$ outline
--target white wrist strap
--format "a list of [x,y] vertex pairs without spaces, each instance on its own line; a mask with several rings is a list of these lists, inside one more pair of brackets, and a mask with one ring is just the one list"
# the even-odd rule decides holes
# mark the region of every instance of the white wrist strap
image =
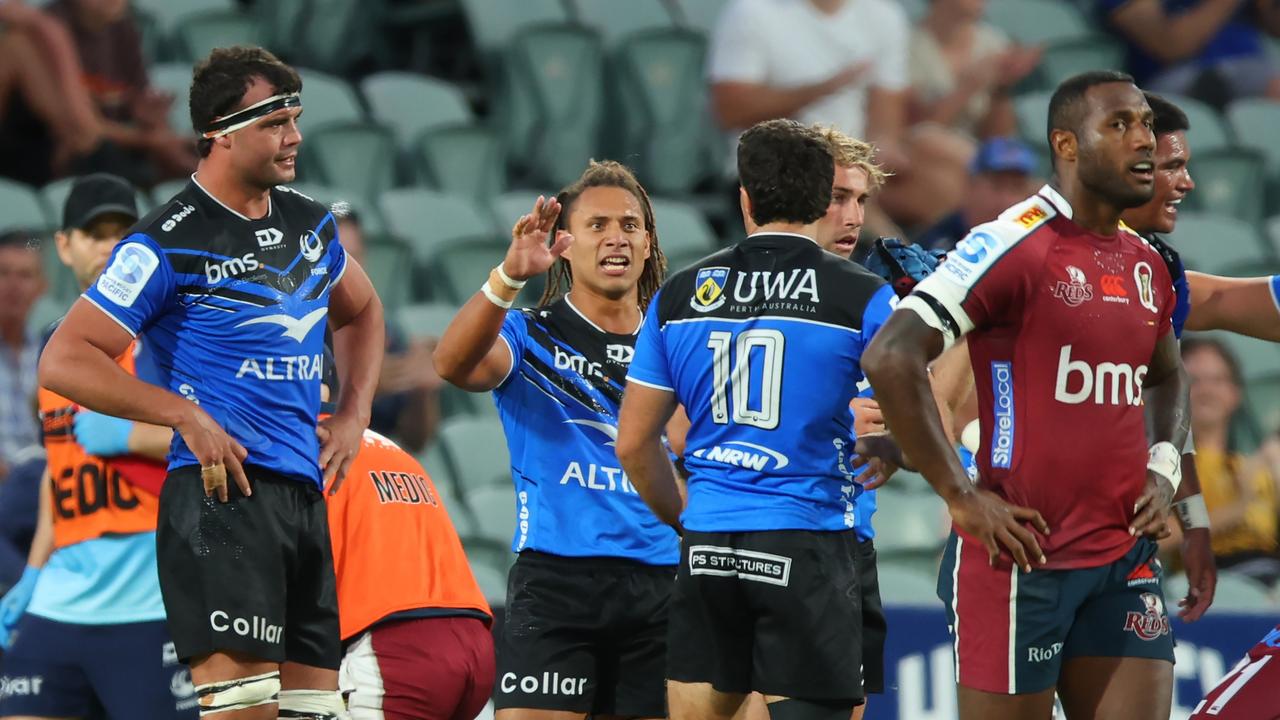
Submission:
[[1173,444],[1163,440],[1150,447],[1149,452],[1148,470],[1168,480],[1171,484],[1175,493],[1180,485],[1182,477],[1181,468],[1181,454]]
[[520,290],[527,284],[527,280],[518,281],[513,279],[505,273],[502,262],[500,263],[494,268],[501,282],[511,289],[516,290]]
[[496,295],[490,287],[488,280],[482,284],[480,290],[483,294],[490,302],[499,307],[505,309],[510,309],[513,305],[514,300],[506,300]]
[[1201,494],[1195,494],[1173,504],[1183,531],[1198,528],[1210,529],[1210,521],[1205,500]]

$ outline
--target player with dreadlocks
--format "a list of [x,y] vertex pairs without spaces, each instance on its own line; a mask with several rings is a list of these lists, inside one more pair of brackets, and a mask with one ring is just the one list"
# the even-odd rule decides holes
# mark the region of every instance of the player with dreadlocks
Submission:
[[[506,619],[497,641],[497,720],[548,720],[563,714],[663,718],[667,605],[679,552],[675,531],[654,517],[622,471],[614,452],[618,408],[644,310],[660,285],[665,267],[648,195],[628,168],[615,162],[592,162],[582,176],[552,199],[538,198],[531,212],[514,223],[509,253],[449,325],[435,351],[436,370],[448,381],[471,392],[492,391],[505,430],[517,500],[518,524],[512,547],[519,555],[509,578]],[[510,309],[527,279],[549,272],[547,288],[536,309]]]

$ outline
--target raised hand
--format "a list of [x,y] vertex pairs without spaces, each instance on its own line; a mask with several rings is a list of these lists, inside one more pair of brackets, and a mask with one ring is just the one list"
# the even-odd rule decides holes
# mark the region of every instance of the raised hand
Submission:
[[522,281],[548,271],[554,263],[571,245],[573,238],[567,231],[559,231],[553,243],[547,244],[548,235],[555,225],[562,208],[556,199],[539,196],[531,213],[522,216],[514,225],[512,231],[512,243],[503,262],[503,271],[513,280]]

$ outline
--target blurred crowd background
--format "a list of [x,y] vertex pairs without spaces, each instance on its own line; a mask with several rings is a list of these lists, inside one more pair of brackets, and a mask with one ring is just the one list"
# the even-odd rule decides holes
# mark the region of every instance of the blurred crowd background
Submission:
[[[434,339],[506,249],[510,225],[535,199],[573,181],[590,158],[615,158],[633,167],[653,198],[661,243],[672,271],[742,237],[731,151],[739,129],[779,115],[831,125],[874,143],[891,179],[871,205],[861,236],[894,235],[943,250],[1048,179],[1047,98],[1058,81],[1084,69],[1124,69],[1183,108],[1191,120],[1193,190],[1181,205],[1173,242],[1191,269],[1246,277],[1280,270],[1280,5],[1269,0],[59,0],[0,1],[0,388],[0,588],[20,575],[35,515],[26,513],[43,463],[32,405],[39,336],[75,300],[76,284],[49,243],[73,177],[96,170],[116,173],[135,183],[142,208],[163,204],[185,183],[197,160],[186,101],[192,66],[216,46],[261,44],[302,70],[304,110],[297,189],[335,207],[343,243],[369,272],[389,310],[389,345],[372,426],[418,454],[448,502],[482,584],[501,600],[515,521],[507,452],[492,401],[443,386],[429,362]],[[1192,338],[1183,347],[1190,374],[1198,464],[1223,574],[1217,604],[1251,608],[1278,604],[1280,502],[1280,349],[1265,343],[1225,335]],[[881,491],[877,544],[885,602],[929,601],[946,511],[921,477],[905,473]],[[519,302],[535,303],[540,288],[530,288]]]

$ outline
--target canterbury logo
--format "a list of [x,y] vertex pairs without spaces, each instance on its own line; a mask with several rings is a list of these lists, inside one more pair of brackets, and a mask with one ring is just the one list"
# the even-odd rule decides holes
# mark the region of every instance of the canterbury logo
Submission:
[[1102,291],[1105,295],[1123,297],[1127,297],[1127,292],[1123,285],[1123,277],[1116,275],[1103,275],[1100,282]]
[[268,323],[278,325],[285,329],[282,337],[287,337],[302,343],[314,327],[327,313],[327,307],[321,307],[300,318],[296,318],[283,314],[278,314],[253,318],[240,323],[235,327],[243,327],[251,325]]

